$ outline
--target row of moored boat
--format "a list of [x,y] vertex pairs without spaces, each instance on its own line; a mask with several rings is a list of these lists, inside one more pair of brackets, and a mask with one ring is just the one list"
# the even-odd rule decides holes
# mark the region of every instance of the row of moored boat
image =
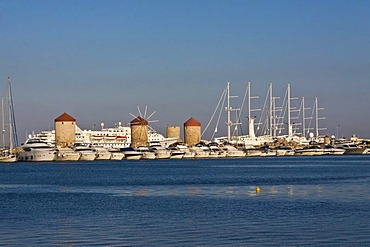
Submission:
[[24,161],[82,161],[105,160],[121,160],[160,159],[220,158],[255,157],[280,156],[289,156],[296,155],[305,156],[328,155],[359,154],[367,154],[369,149],[365,146],[359,146],[355,144],[343,144],[335,147],[330,145],[322,146],[308,146],[298,149],[294,149],[285,146],[281,146],[274,148],[270,148],[266,146],[260,148],[238,149],[231,145],[197,145],[193,147],[188,147],[181,143],[165,148],[160,145],[153,145],[149,147],[128,148],[116,149],[108,149],[101,147],[95,147],[80,145],[70,148],[61,148],[57,149],[38,139],[29,139],[22,147],[16,155],[8,155],[7,159],[4,158],[3,162]]

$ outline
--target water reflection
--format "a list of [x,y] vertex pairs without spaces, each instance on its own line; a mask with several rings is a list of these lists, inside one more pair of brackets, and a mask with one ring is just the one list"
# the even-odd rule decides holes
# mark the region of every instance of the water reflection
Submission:
[[[219,185],[211,186],[207,185],[191,186],[186,185],[170,186],[129,186],[117,187],[113,186],[105,187],[98,186],[82,187],[78,187],[42,185],[0,184],[0,194],[5,193],[65,193],[69,194],[80,193],[87,193],[108,194],[112,196],[157,197],[165,196],[201,197],[235,198],[250,197],[256,196],[256,186],[225,186]],[[305,185],[270,185],[259,186],[262,190],[257,194],[261,197],[293,197],[298,198],[310,196],[311,199],[318,198],[334,199],[339,198],[342,200],[356,200],[365,198],[369,199],[370,192],[369,181],[365,181],[365,184],[351,184],[347,183],[343,184]]]

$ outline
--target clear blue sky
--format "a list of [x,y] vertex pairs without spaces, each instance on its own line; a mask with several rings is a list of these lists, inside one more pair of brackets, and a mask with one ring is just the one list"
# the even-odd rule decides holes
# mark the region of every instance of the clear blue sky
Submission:
[[19,139],[23,142],[28,132],[53,128],[54,119],[65,111],[76,118],[79,126],[92,129],[93,124],[112,126],[120,121],[126,123],[133,119],[129,112],[137,114],[136,106],[143,108],[147,105],[150,112],[156,111],[154,127],[163,133],[166,125],[181,125],[191,117],[197,118],[205,127],[227,82],[231,82],[233,94],[243,95],[248,79],[252,84],[253,95],[260,95],[260,102],[264,99],[269,83],[273,83],[276,96],[283,96],[287,83],[291,83],[293,96],[306,98],[307,105],[312,105],[314,97],[318,96],[320,106],[326,109],[320,113],[327,118],[319,124],[327,129],[327,134],[336,134],[336,127],[340,125],[339,132],[347,137],[354,133],[370,139],[370,1],[313,0],[291,1],[242,0],[206,1],[150,0],[146,1],[80,0],[63,1],[3,0],[0,4],[0,70],[1,88],[5,92],[7,77],[11,76]]

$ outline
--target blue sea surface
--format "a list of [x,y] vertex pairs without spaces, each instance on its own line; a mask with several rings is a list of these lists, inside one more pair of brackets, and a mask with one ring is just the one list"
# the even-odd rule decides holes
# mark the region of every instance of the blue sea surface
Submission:
[[[0,245],[7,246],[295,246],[299,245],[328,246],[370,246],[370,155],[355,156],[283,157],[228,159],[128,161],[107,161],[55,163],[17,163],[0,165]],[[258,185],[260,193],[255,192]]]

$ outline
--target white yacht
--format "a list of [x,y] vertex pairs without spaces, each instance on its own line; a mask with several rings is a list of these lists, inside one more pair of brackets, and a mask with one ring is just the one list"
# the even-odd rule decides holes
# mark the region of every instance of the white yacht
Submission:
[[124,159],[125,156],[123,152],[122,152],[118,149],[108,149],[108,150],[111,154],[111,160],[120,160]]
[[221,158],[226,157],[227,153],[227,152],[220,147],[215,143],[211,143],[208,145],[209,149],[209,158]]
[[290,156],[295,155],[295,151],[291,147],[280,145],[282,146],[279,146],[275,148],[276,156]]
[[201,145],[197,145],[195,146],[190,148],[190,150],[194,152],[195,153],[194,158],[208,158],[210,154],[210,152],[209,147]]
[[74,147],[74,151],[80,153],[80,161],[91,161],[95,160],[97,154],[96,153],[93,149],[87,146],[81,145],[82,146],[78,146]]
[[246,154],[246,157],[257,157],[261,156],[262,152],[261,150],[253,147],[248,147],[250,148],[247,148],[244,150]]
[[26,140],[26,141],[21,147],[23,151],[19,153],[17,159],[20,161],[54,161],[56,157],[56,153],[57,153],[55,148],[51,147],[47,144],[39,139],[33,138],[31,138]]
[[40,131],[42,132],[35,134],[34,132],[31,136],[32,138],[36,138],[44,142],[50,146],[54,147],[55,145],[55,130],[49,130],[47,131]]
[[136,148],[137,149],[135,150],[139,152],[143,154],[142,155],[141,159],[149,159],[151,160],[156,159],[156,155],[154,151],[150,150],[148,147],[143,146]]
[[245,157],[246,155],[247,154],[243,151],[238,149],[231,145],[224,145],[222,149],[226,152],[226,157],[234,157],[232,158],[241,157]]
[[156,159],[169,159],[171,155],[171,151],[165,148],[158,142],[154,142],[150,144],[150,149],[155,152]]
[[308,146],[301,149],[296,149],[295,151],[295,155],[308,156],[314,156],[321,155],[325,154],[324,149],[317,145],[311,145],[313,146]]
[[366,148],[365,146],[359,146],[358,144],[354,143],[343,143],[338,145],[335,147],[345,150],[344,154],[347,155],[354,155],[363,154],[365,152]]
[[58,148],[57,150],[56,157],[56,161],[77,161],[80,159],[81,155],[81,153],[79,152],[75,152],[73,149],[65,147],[66,148]]
[[124,154],[124,158],[127,160],[140,160],[142,158],[143,154],[140,152],[131,147],[126,147],[128,148],[121,148],[120,151]]
[[331,145],[326,145],[322,148],[324,149],[324,154],[335,155],[343,155],[345,152],[345,150],[340,148],[337,148]]
[[15,162],[17,160],[16,155],[12,154],[9,149],[2,149],[4,150],[0,150],[0,163],[8,163]]
[[96,156],[95,160],[110,160],[112,155],[113,154],[106,149],[107,148],[101,147],[94,147],[94,149],[96,152]]
[[265,148],[261,147],[263,148],[260,148],[261,153],[260,156],[261,157],[267,157],[276,156],[277,154],[276,150],[270,149],[269,147]]
[[195,156],[195,152],[191,151],[184,143],[176,143],[176,145],[174,146],[178,151],[183,152],[184,152],[184,155],[181,157],[184,159],[189,159],[194,157]]
[[170,159],[182,159],[184,157],[185,153],[185,151],[179,150],[179,149],[175,147],[168,148],[170,149]]

